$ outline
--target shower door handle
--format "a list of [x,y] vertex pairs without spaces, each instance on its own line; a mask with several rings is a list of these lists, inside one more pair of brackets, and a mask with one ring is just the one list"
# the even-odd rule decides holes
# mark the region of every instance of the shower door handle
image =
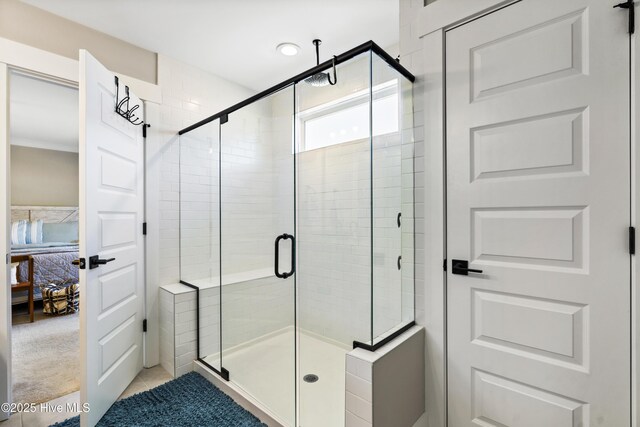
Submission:
[[[285,279],[291,276],[295,273],[295,240],[294,236],[285,233],[278,236],[275,240],[275,258],[274,265],[275,273],[276,277],[280,278]],[[281,240],[286,240],[290,238],[292,242],[291,249],[292,247],[291,260],[291,269],[289,272],[281,273],[279,271],[279,246]]]

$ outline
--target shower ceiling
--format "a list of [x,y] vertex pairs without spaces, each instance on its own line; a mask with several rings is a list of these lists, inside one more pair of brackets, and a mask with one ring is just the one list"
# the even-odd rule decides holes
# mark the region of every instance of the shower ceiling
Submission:
[[[258,0],[224,1],[184,0],[179,2],[163,0],[159,1],[143,0],[21,0],[30,4],[155,52],[167,55],[211,72],[255,90],[265,89],[315,64],[315,53],[311,40],[318,38],[323,40],[321,61],[368,40],[373,40],[392,55],[396,54],[399,30],[398,0],[327,0],[320,2],[309,0]],[[303,49],[299,54],[288,58],[280,54],[273,47],[284,41],[295,43]]]

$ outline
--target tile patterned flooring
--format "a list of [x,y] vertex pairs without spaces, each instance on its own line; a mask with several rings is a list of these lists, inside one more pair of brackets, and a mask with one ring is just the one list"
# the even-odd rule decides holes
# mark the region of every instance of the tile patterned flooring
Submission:
[[[0,427],[47,427],[54,423],[59,422],[76,415],[78,413],[62,412],[58,413],[54,412],[34,412],[30,413],[25,412],[13,414],[9,420],[0,422]],[[172,379],[171,375],[166,372],[160,365],[147,369],[143,369],[125,391],[121,394],[120,399],[151,389],[164,383]],[[64,408],[67,403],[79,403],[80,397],[79,391],[53,400],[47,403],[54,405],[62,404]]]

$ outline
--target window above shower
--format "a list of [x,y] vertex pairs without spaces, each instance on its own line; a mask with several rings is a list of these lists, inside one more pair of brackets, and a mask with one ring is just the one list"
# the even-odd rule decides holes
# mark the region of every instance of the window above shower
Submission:
[[[369,138],[371,133],[373,137],[399,132],[400,117],[399,98],[400,87],[398,79],[393,79],[373,87],[371,91],[367,88],[300,112],[298,118],[300,133],[299,151],[307,151]],[[369,108],[370,95],[373,99],[373,109]],[[373,115],[372,128],[370,130],[370,111]]]

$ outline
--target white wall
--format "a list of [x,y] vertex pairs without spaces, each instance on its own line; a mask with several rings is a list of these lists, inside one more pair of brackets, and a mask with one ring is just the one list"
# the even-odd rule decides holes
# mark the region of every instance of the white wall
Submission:
[[77,60],[79,49],[87,49],[102,63],[110,70],[121,73],[152,83],[156,83],[156,53],[138,47],[119,39],[28,4],[19,0],[1,0],[0,5],[0,36],[53,53]]
[[424,127],[424,104],[423,93],[424,83],[421,79],[423,68],[422,46],[418,35],[416,18],[423,5],[423,0],[400,0],[400,63],[417,77],[413,89],[414,135],[415,205],[415,242],[416,250],[415,254],[416,272],[415,286],[416,290],[416,323],[423,325],[425,317],[424,249],[425,241],[424,231],[425,217],[425,172],[424,165],[425,161],[424,154],[425,150]]
[[[271,98],[266,98],[230,114],[228,122],[222,125],[216,120],[181,136],[180,147],[180,188],[182,256],[182,279],[193,283],[212,278],[217,284],[219,273],[220,237],[223,245],[222,272],[227,275],[259,270],[273,271],[273,250],[275,237],[284,232],[293,233],[293,198],[287,202],[282,193],[293,194],[293,159],[291,151],[291,110],[272,115]],[[222,196],[222,234],[220,230],[219,200]],[[217,187],[222,180],[222,195]],[[219,149],[222,155],[221,169],[219,161]],[[292,92],[288,91],[289,98],[291,106]],[[284,157],[279,154],[284,151]]]
[[[372,338],[371,312],[373,308],[373,336],[377,337],[403,322],[413,318],[413,252],[412,223],[413,149],[412,138],[413,116],[410,98],[400,94],[403,115],[400,120],[401,132],[373,137],[373,154],[368,139],[359,140],[303,152],[298,155],[297,185],[298,207],[298,294],[300,327],[349,345],[355,340],[366,342]],[[316,88],[301,83],[296,89],[299,109],[303,111],[369,88],[369,54],[338,67],[338,82],[336,86]],[[373,86],[400,77],[397,73],[374,55],[373,66]],[[404,220],[401,230],[397,225],[397,214],[402,211]],[[371,245],[371,209],[373,201],[373,249]],[[402,273],[397,268],[397,257],[402,254]],[[373,284],[370,278],[373,266]]]
[[349,345],[353,340],[370,341],[371,328],[371,244],[369,140],[360,140],[301,153],[299,157],[298,244],[299,249],[298,272],[299,326],[305,329]]
[[[283,233],[293,233],[293,159],[291,151],[291,110],[273,114],[270,97],[230,114],[227,122],[222,125],[216,120],[182,136],[180,141],[181,213],[181,276],[183,280],[200,287],[200,343],[202,357],[219,352],[220,299],[222,295],[223,341],[225,350],[247,341],[292,325],[294,308],[293,291],[293,279],[285,282],[275,277],[273,270],[274,238]],[[220,296],[220,237],[222,244],[222,271],[225,283]],[[222,228],[219,227],[219,196],[222,196]],[[222,180],[222,193],[219,194],[219,172]],[[222,153],[221,170],[219,164],[219,149]],[[283,271],[289,267],[283,257]],[[215,366],[216,361],[207,360]],[[293,94],[288,91],[290,101]]]
[[177,132],[186,127],[252,95],[253,91],[214,75],[159,54],[158,59],[158,80],[163,92],[163,104],[161,108],[161,134],[164,141],[157,161],[161,164],[160,193],[160,273],[159,280],[161,285],[179,282],[179,148]]
[[425,290],[424,273],[424,242],[425,202],[424,137],[424,102],[422,94],[424,82],[420,79],[423,68],[422,47],[416,32],[417,23],[414,21],[423,5],[423,0],[400,0],[400,48],[401,64],[416,76],[413,92],[414,118],[415,166],[415,202],[416,274],[416,323],[424,324],[424,295]]
[[228,115],[230,120],[221,126],[222,168],[221,172],[222,196],[222,274],[226,275],[258,270],[266,270],[273,275],[274,238],[283,233],[293,233],[293,199],[278,204],[280,193],[291,192],[293,187],[293,165],[279,164],[276,156],[284,148],[292,162],[290,121],[291,111],[280,113],[272,111],[272,98],[268,97]]
[[219,154],[219,121],[215,121],[180,137],[180,193],[181,279],[191,283],[197,280],[218,277],[219,273],[219,193],[218,182],[219,168],[218,164]]
[[[162,123],[164,146],[158,160],[161,164],[160,203],[160,281],[163,285],[180,281],[180,237],[182,237],[182,279],[198,285],[217,284],[219,280],[219,203],[218,172],[222,173],[223,226],[222,239],[224,245],[223,272],[225,276],[251,271],[266,270],[273,275],[273,243],[276,235],[293,231],[293,197],[287,205],[281,205],[275,197],[293,189],[293,163],[285,172],[286,166],[274,167],[274,147],[290,149],[291,124],[289,116],[271,115],[271,100],[265,100],[230,115],[222,130],[222,171],[219,171],[219,120],[177,138],[176,134],[181,129],[251,96],[250,90],[197,69],[160,55],[158,75],[163,90]],[[258,273],[223,287],[225,326],[223,340],[225,349],[293,324],[293,285],[291,279],[285,287],[281,280]],[[200,322],[201,332],[201,357],[219,352],[220,289],[216,287],[201,288]],[[195,342],[182,343],[193,347]]]

